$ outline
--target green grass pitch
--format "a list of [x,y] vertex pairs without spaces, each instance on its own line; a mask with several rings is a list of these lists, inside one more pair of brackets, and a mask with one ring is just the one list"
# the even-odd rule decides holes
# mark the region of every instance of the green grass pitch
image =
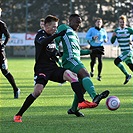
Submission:
[[[0,72],[0,133],[132,133],[133,131],[133,77],[128,84],[124,85],[123,84],[125,77],[121,72],[114,64],[112,59],[103,59],[103,64],[102,81],[100,82],[96,80],[97,74],[97,64],[95,67],[95,74],[92,80],[95,86],[97,93],[99,93],[107,89],[110,90],[110,96],[114,95],[120,98],[121,104],[119,109],[115,111],[109,111],[105,105],[106,99],[102,100],[100,104],[97,108],[91,109],[87,109],[81,110],[85,115],[85,117],[79,118],[73,115],[68,115],[67,111],[71,106],[73,98],[73,93],[68,82],[60,86],[56,83],[50,81],[47,85],[42,94],[23,115],[23,123],[13,123],[13,117],[18,111],[23,103],[25,99],[33,90],[33,76],[34,58],[9,58],[8,61],[9,69],[15,79],[18,86],[21,90],[21,94],[19,99],[13,99],[13,93],[12,89],[10,85],[3,75]],[[87,69],[90,70],[89,62],[90,64],[90,59],[82,59],[83,62]],[[88,94],[85,94],[85,98],[91,101],[91,99]],[[127,69],[131,74],[131,72],[127,67]]]

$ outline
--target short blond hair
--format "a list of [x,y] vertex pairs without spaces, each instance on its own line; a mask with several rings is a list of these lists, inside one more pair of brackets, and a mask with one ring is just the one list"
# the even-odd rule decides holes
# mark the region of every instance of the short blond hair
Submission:
[[0,12],[2,12],[2,9],[0,7]]
[[118,18],[121,19],[125,22],[127,22],[127,17],[124,15],[122,15]]

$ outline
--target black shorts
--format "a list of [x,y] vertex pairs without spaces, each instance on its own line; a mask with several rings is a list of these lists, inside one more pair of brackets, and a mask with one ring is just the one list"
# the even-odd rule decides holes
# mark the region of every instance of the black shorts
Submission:
[[63,76],[65,70],[67,70],[61,67],[55,66],[54,67],[50,67],[46,68],[45,67],[40,69],[35,70],[35,74],[34,79],[35,84],[42,84],[45,88],[46,83],[47,85],[48,80],[60,83],[64,83],[65,81],[64,79],[63,81]]
[[96,54],[104,55],[104,47],[102,46],[95,46],[97,47],[91,46],[90,48],[92,51],[91,55],[92,54],[95,55],[93,54],[98,55]]

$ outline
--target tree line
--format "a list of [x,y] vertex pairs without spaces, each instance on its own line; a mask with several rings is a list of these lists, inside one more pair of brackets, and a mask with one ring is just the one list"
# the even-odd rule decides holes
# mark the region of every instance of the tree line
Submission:
[[55,15],[60,19],[59,24],[62,23],[67,23],[68,18],[71,13],[78,13],[82,18],[83,22],[79,31],[81,32],[85,32],[92,26],[94,26],[94,20],[97,16],[102,18],[104,22],[104,26],[108,31],[112,31],[117,25],[118,17],[123,14],[127,16],[129,26],[132,26],[133,22],[132,23],[133,11],[133,4],[132,0],[50,0],[1,0],[0,3],[2,10],[2,17],[1,19],[7,23],[8,28],[10,32],[20,33],[25,32],[30,33],[34,33],[40,28],[39,25],[40,18],[44,18],[46,15],[50,14]]

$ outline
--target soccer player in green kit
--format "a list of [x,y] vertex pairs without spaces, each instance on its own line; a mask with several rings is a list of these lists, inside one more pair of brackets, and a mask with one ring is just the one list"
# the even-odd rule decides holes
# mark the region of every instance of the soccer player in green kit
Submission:
[[[61,42],[63,46],[63,50],[62,63],[63,67],[68,69],[77,74],[80,81],[84,89],[84,94],[86,90],[90,96],[91,97],[93,102],[97,103],[97,105],[98,105],[100,101],[104,98],[105,98],[109,95],[109,91],[107,90],[103,92],[100,94],[96,94],[94,86],[91,80],[88,72],[85,67],[82,63],[80,59],[80,53],[81,55],[80,48],[80,44],[79,39],[76,32],[78,29],[81,23],[81,17],[77,14],[71,14],[69,18],[69,25],[63,24],[58,27],[58,32],[63,31],[61,30],[66,30],[66,34],[62,37],[55,38],[56,44],[58,44]],[[73,114],[77,116],[75,112],[79,111],[78,110],[78,100],[76,95],[75,94],[74,99],[72,106],[68,111],[68,114]],[[84,51],[89,54],[90,52]],[[81,115],[79,116],[83,116],[85,115]],[[82,54],[84,54],[83,52]]]
[[131,43],[132,44],[130,39],[130,35],[133,34],[133,28],[130,28],[126,26],[126,20],[127,22],[126,16],[122,15],[119,18],[119,27],[115,29],[115,30],[112,36],[111,41],[112,45],[114,43],[117,38],[119,45],[121,52],[121,53],[114,61],[115,65],[124,73],[125,77],[124,85],[125,83],[126,85],[131,78],[132,77],[131,74],[129,74],[123,64],[121,63],[122,61],[126,63],[126,64],[133,73],[133,51],[131,47]]

